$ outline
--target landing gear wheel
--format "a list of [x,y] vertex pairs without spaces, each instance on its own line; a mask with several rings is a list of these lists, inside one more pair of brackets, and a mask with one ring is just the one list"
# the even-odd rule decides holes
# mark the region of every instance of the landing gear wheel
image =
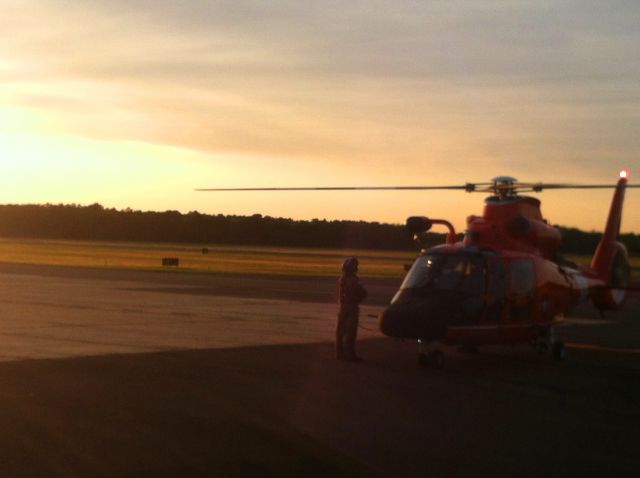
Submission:
[[429,359],[430,365],[434,368],[439,369],[443,368],[445,360],[443,352],[440,351],[440,350],[436,350],[429,353]]
[[552,347],[552,355],[555,361],[564,361],[566,357],[566,350],[565,346],[563,342],[555,342]]
[[443,368],[445,360],[444,355],[441,351],[437,350],[427,353],[418,353],[418,361],[419,365],[423,367],[427,367],[439,369]]
[[418,356],[418,362],[421,367],[428,367],[430,364],[428,355],[424,353],[419,353]]
[[462,345],[458,348],[458,352],[466,354],[478,354],[479,350],[477,346],[472,344],[468,344],[466,345]]

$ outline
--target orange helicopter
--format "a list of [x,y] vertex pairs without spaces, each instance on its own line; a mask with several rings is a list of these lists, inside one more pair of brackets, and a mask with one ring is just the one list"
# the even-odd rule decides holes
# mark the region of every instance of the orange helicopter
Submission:
[[[418,240],[435,225],[444,225],[448,230],[446,244],[422,250],[407,274],[398,292],[379,318],[379,329],[389,337],[417,340],[420,346],[419,363],[441,368],[445,356],[439,349],[428,351],[430,343],[452,344],[471,351],[482,345],[529,343],[539,351],[550,351],[557,361],[565,358],[565,345],[554,338],[554,330],[568,312],[580,302],[588,300],[601,311],[619,309],[624,305],[630,285],[630,267],[627,249],[619,240],[622,209],[626,188],[639,188],[640,184],[627,184],[627,172],[622,170],[617,184],[562,184],[522,183],[511,177],[503,176],[495,178],[490,182],[450,186],[268,188],[201,189],[197,191],[272,191],[399,190],[463,190],[469,192],[489,193],[482,216],[469,216],[464,240],[457,242],[455,228],[446,220],[423,217],[408,217],[407,228]],[[600,189],[615,188],[614,194],[604,233],[589,267],[576,265],[563,259],[558,253],[562,234],[542,217],[539,199],[519,194],[526,192],[540,192],[546,189]]]

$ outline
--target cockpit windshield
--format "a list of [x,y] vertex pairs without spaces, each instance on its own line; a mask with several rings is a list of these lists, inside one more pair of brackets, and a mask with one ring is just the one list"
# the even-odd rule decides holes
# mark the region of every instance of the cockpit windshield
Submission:
[[406,277],[401,287],[402,290],[409,289],[431,289],[441,291],[458,291],[479,294],[484,293],[486,278],[485,260],[482,256],[470,254],[432,254],[419,257],[415,262]]

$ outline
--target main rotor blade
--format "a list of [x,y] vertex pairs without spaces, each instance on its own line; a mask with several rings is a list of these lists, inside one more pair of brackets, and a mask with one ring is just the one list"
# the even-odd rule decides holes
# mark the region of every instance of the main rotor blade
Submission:
[[[613,189],[617,187],[617,184],[574,184],[552,183],[525,183],[518,182],[514,183],[468,183],[464,185],[420,186],[364,186],[366,187],[352,186],[310,187],[269,187],[247,188],[204,188],[194,189],[198,192],[234,192],[297,191],[372,191],[395,190],[403,191],[422,190],[460,190],[468,192],[493,193],[497,195],[499,191],[540,192],[549,189]],[[625,188],[640,188],[640,184],[626,184]]]
[[370,187],[353,187],[349,186],[329,187],[284,187],[248,188],[216,188],[196,189],[195,191],[203,192],[238,191],[324,191],[340,191],[363,190],[469,190],[469,185],[459,185],[455,186],[392,186]]
[[[528,183],[526,184],[518,184],[519,187],[530,187],[535,190],[552,189],[613,189],[617,188],[617,184],[556,184],[534,183]],[[623,187],[630,188],[639,188],[640,184],[627,184]]]

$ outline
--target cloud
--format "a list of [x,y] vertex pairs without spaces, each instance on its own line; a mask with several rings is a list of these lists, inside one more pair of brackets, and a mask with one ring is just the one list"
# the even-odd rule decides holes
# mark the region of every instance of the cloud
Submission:
[[457,161],[505,166],[517,171],[543,174],[560,161],[583,168],[586,174],[598,174],[606,161],[637,156],[640,146],[636,133],[640,124],[640,65],[638,55],[640,8],[636,2],[482,2],[356,1],[352,2],[236,1],[209,2],[96,0],[0,2],[5,13],[0,20],[6,41],[0,48],[0,81],[4,83],[3,103],[42,112],[59,131],[92,137],[142,141],[214,152],[231,152],[375,167],[383,171]]

